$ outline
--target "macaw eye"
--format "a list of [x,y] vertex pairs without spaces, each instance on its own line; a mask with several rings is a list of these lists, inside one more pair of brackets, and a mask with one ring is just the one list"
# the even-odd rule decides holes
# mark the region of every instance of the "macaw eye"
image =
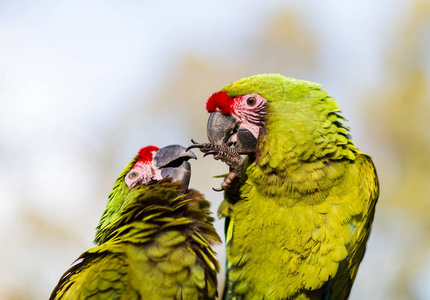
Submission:
[[255,97],[251,97],[247,98],[247,102],[246,100],[248,106],[252,106],[251,107],[255,105],[257,101]]
[[129,173],[128,176],[129,179],[134,179],[138,177],[139,175],[139,173],[137,171],[133,171]]

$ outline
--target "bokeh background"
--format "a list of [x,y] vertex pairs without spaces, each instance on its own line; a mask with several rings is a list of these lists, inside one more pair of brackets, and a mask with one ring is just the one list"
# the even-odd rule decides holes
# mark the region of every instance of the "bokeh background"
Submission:
[[[430,113],[430,0],[294,1],[120,1],[105,1],[23,1],[0,1],[0,299],[46,299],[62,274],[83,251],[91,247],[95,229],[115,179],[141,146],[152,144],[162,146],[174,143],[188,145],[191,138],[204,142],[206,121],[205,101],[211,94],[230,82],[258,73],[276,73],[320,83],[341,105],[356,145],[372,156],[377,167],[382,190],[367,251],[351,294],[351,299],[430,299]],[[193,162],[192,186],[204,192],[216,211],[223,195],[211,191],[222,182],[210,176],[227,172],[227,166],[198,154],[199,160]],[[217,228],[222,233],[223,221],[217,221]],[[218,250],[222,261],[224,256],[221,246]]]

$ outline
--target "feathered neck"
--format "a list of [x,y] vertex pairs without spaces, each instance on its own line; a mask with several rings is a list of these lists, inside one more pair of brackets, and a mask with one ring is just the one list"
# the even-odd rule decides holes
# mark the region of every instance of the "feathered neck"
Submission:
[[171,229],[191,232],[190,229],[204,235],[210,243],[219,242],[219,238],[212,225],[214,218],[210,215],[209,202],[203,198],[201,194],[194,190],[190,190],[185,194],[183,194],[181,185],[177,182],[171,182],[170,177],[146,186],[138,186],[130,191],[119,213],[110,222],[107,226],[97,232],[96,240],[98,244],[120,237],[122,242],[144,243],[150,240],[161,230],[165,231]]
[[259,152],[254,163],[247,168],[248,183],[257,187],[261,186],[261,192],[270,197],[276,197],[280,195],[287,195],[291,206],[295,203],[293,199],[308,197],[310,203],[316,203],[323,199],[321,192],[330,188],[335,180],[344,174],[344,165],[342,161],[354,161],[356,154],[360,152],[353,144],[348,134],[348,128],[341,123],[343,119],[339,114],[339,107],[331,97],[325,97],[311,101],[290,102],[286,105],[282,101],[269,103],[269,110],[265,124],[266,133],[259,138]]

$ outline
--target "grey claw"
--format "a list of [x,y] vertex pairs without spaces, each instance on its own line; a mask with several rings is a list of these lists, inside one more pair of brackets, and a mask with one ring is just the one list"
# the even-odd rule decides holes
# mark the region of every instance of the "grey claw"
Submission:
[[186,147],[186,152],[190,150],[191,149],[196,148],[200,148],[200,145],[196,144],[195,144],[193,145],[192,145],[187,148]]
[[194,148],[200,148],[201,146],[201,144],[197,142],[193,139],[191,139],[191,142],[194,144],[190,146],[185,150],[187,151]]
[[205,157],[208,155],[214,155],[218,153],[217,151],[209,151],[207,152],[202,156]]

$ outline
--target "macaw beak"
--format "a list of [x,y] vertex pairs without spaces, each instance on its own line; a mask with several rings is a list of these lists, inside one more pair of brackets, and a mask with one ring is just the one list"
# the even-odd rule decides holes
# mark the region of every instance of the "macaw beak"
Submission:
[[257,149],[257,140],[250,131],[245,128],[241,128],[241,127],[237,119],[231,115],[224,114],[220,112],[213,112],[210,113],[207,125],[207,132],[208,138],[211,143],[220,145],[224,144],[228,146],[232,146],[237,149],[240,154],[247,154],[254,153]]
[[161,174],[162,178],[170,177],[174,181],[179,181],[182,183],[184,193],[188,188],[191,175],[191,166],[188,160],[191,159],[197,159],[194,153],[190,150],[186,151],[186,148],[180,145],[170,145],[160,149],[156,152],[154,156],[153,163],[155,167],[161,170]]

